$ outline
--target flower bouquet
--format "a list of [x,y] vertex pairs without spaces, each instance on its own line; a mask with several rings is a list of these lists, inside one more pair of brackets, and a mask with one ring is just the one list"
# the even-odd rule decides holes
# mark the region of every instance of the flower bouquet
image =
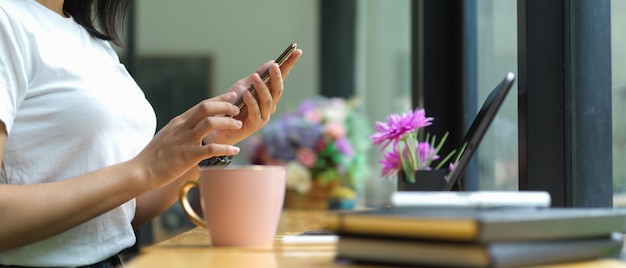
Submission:
[[[392,114],[387,117],[387,122],[375,122],[375,128],[376,132],[369,137],[373,145],[378,148],[381,153],[383,153],[383,157],[380,161],[382,168],[381,175],[385,177],[398,177],[409,183],[416,183],[417,179],[416,174],[423,173],[434,178],[430,180],[440,180],[438,181],[419,181],[419,183],[432,185],[429,190],[437,190],[436,188],[444,186],[448,178],[444,175],[446,170],[441,168],[446,164],[449,170],[453,169],[464,149],[464,146],[456,156],[454,160],[450,161],[455,155],[456,151],[455,149],[443,158],[440,157],[439,153],[448,136],[447,132],[438,141],[436,136],[431,136],[427,133],[420,133],[424,128],[432,124],[433,117],[426,117],[425,109],[418,109],[414,111],[410,111],[401,115],[396,114]],[[433,171],[431,172],[420,172],[422,171]]]
[[340,98],[328,98],[320,96],[302,101],[295,111],[288,112],[283,116],[267,124],[257,135],[250,137],[246,151],[250,161],[254,164],[269,165],[285,165],[287,170],[287,184],[288,194],[286,198],[293,196],[302,200],[315,199],[318,204],[309,207],[323,208],[327,205],[328,199],[333,194],[339,197],[354,197],[354,191],[357,183],[368,174],[366,151],[371,147],[367,136],[368,122],[358,111],[358,103],[355,99],[347,100]]

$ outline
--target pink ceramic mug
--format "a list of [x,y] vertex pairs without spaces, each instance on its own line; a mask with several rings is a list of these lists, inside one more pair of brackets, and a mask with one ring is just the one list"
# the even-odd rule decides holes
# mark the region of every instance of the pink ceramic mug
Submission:
[[[185,181],[179,192],[179,200],[184,210],[195,225],[208,229],[213,246],[254,247],[261,247],[272,246],[277,229],[282,208],[286,184],[286,172],[283,166],[230,166],[225,168],[215,167],[201,168],[199,181]],[[188,191],[197,186],[199,189],[204,220],[195,213],[188,200]]]

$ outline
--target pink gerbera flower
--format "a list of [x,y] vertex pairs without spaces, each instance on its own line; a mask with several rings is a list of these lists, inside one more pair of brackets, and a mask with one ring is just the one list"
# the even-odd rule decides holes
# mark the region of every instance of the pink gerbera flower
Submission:
[[425,117],[425,109],[417,109],[414,111],[410,111],[401,115],[396,114],[392,114],[387,117],[387,122],[376,122],[375,127],[376,133],[370,136],[370,140],[372,140],[374,145],[382,149],[383,149],[392,144],[394,148],[402,140],[404,136],[420,128],[431,125],[432,117]]
[[383,157],[380,161],[380,163],[382,166],[381,174],[383,177],[394,176],[398,173],[398,171],[402,169],[402,161],[396,149],[392,150],[392,151],[385,153]]
[[[428,170],[441,168],[457,151],[454,150],[440,160],[439,151],[446,140],[448,135],[447,131],[438,141],[435,135],[431,137],[427,132],[424,137],[420,137],[420,129],[432,125],[433,117],[426,117],[424,109],[416,109],[403,114],[392,114],[388,116],[386,122],[376,122],[374,127],[376,132],[369,137],[373,146],[377,147],[382,154],[382,160],[380,160],[382,167],[381,175],[384,177],[392,177],[403,171],[405,180],[409,182],[415,182],[414,172],[417,170]],[[431,167],[432,162],[436,161],[437,165]],[[459,152],[454,163],[458,161]]]

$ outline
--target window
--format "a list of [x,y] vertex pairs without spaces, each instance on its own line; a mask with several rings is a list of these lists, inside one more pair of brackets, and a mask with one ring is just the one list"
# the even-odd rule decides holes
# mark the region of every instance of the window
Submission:
[[[493,88],[503,79],[506,72],[512,72],[517,74],[517,25],[516,0],[498,0],[496,1],[477,1],[477,35],[478,49],[477,53],[478,75],[478,99],[477,108],[479,109],[482,103]],[[480,145],[478,152],[479,161],[479,190],[518,190],[518,158],[517,83],[515,83]]]
[[622,49],[626,46],[626,17],[622,16],[626,9],[626,1],[621,1],[611,0],[611,32],[612,54],[611,58],[612,62],[612,90],[613,138],[613,176],[614,206],[618,206],[622,207],[626,206],[626,164],[626,125],[626,121],[623,116],[626,112],[626,49]]

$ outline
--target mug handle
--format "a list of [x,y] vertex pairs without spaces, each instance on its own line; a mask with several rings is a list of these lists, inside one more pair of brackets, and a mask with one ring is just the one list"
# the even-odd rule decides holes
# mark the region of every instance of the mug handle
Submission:
[[203,228],[207,230],[206,223],[193,209],[189,202],[188,197],[188,193],[191,189],[195,187],[199,187],[199,182],[195,181],[186,181],[181,187],[179,191],[179,201],[184,211],[187,215],[191,221],[193,223],[197,226]]

